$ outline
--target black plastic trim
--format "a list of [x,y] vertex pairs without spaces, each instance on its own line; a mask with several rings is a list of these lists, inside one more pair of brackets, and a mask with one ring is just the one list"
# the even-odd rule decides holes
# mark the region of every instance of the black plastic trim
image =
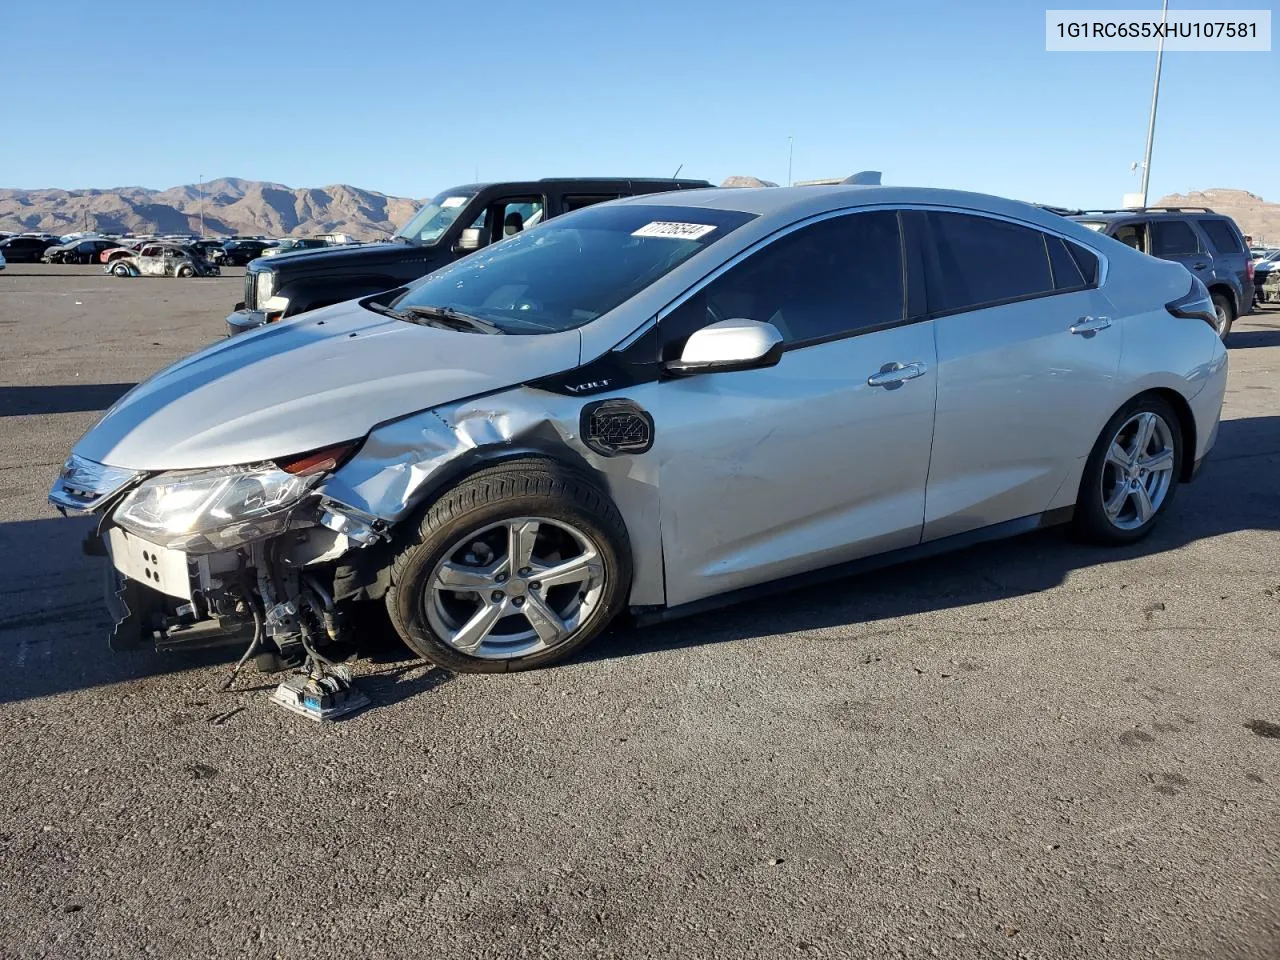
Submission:
[[1016,536],[1069,522],[1074,515],[1074,505],[1014,519],[975,530],[831,566],[817,570],[735,590],[672,607],[635,607],[631,611],[638,625],[660,623],[717,609],[745,601],[785,592],[911,561],[939,555],[983,543]]

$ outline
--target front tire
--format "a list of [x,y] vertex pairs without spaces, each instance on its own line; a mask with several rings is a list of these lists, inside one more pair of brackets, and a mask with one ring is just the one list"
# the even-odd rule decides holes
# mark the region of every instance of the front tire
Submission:
[[1177,413],[1168,402],[1155,395],[1145,395],[1130,401],[1107,422],[1086,463],[1073,519],[1078,534],[1097,543],[1117,545],[1136,542],[1149,534],[1173,499],[1182,471],[1184,452],[1181,425]]
[[187,265],[183,265],[177,269],[176,276],[180,278],[190,278],[194,276],[194,272],[193,268]]
[[606,494],[588,477],[550,460],[524,459],[492,467],[468,477],[431,504],[402,542],[391,567],[386,603],[394,627],[408,646],[428,661],[456,672],[502,672],[540,667],[569,656],[594,639],[622,608],[629,592],[632,571],[629,540],[621,515]]

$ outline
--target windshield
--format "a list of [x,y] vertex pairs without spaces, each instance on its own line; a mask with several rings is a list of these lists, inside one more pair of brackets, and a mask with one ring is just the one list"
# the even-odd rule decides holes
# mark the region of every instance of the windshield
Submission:
[[439,239],[475,195],[477,191],[465,191],[453,190],[444,192],[426,203],[396,235],[417,243],[432,244]]
[[558,218],[478,252],[415,282],[406,293],[389,305],[394,309],[443,308],[487,321],[505,333],[531,334],[562,331],[582,326],[619,305],[692,256],[753,218],[754,214],[712,209],[624,204],[594,206]]

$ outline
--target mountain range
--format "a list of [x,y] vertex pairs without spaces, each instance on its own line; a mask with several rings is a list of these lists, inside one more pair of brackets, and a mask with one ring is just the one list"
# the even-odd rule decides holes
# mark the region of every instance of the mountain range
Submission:
[[[396,197],[343,184],[314,188],[294,188],[276,183],[222,177],[199,185],[183,185],[160,191],[137,187],[68,190],[56,189],[17,190],[0,188],[0,230],[52,232],[95,231],[106,233],[199,233],[202,206],[205,233],[213,237],[240,234],[276,236],[342,233],[364,240],[383,238],[408,221],[421,201]],[[1262,242],[1280,243],[1280,203],[1268,203],[1255,194],[1236,189],[1216,188],[1162,197],[1158,205],[1202,205],[1233,217],[1243,232]],[[724,186],[772,185],[749,177],[730,177]]]
[[345,233],[357,239],[377,239],[392,233],[415,213],[420,201],[392,196],[343,184],[314,188],[294,188],[276,183],[222,177],[199,185],[183,185],[160,191],[139,187],[70,190],[54,189],[21,190],[0,188],[0,230],[46,232],[60,234],[76,231],[96,231],[104,233],[199,233],[201,207],[206,235],[261,234],[271,236],[301,236],[322,233]]

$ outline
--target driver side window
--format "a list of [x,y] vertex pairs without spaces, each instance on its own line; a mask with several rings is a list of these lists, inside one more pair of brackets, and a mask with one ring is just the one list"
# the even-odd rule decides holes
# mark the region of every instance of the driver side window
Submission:
[[904,280],[901,235],[896,211],[874,211],[830,217],[780,236],[708,284],[663,320],[664,361],[678,357],[688,336],[712,322],[741,318],[770,322],[777,328],[788,345],[801,345],[855,334],[864,329],[881,327],[902,321],[905,313]]

